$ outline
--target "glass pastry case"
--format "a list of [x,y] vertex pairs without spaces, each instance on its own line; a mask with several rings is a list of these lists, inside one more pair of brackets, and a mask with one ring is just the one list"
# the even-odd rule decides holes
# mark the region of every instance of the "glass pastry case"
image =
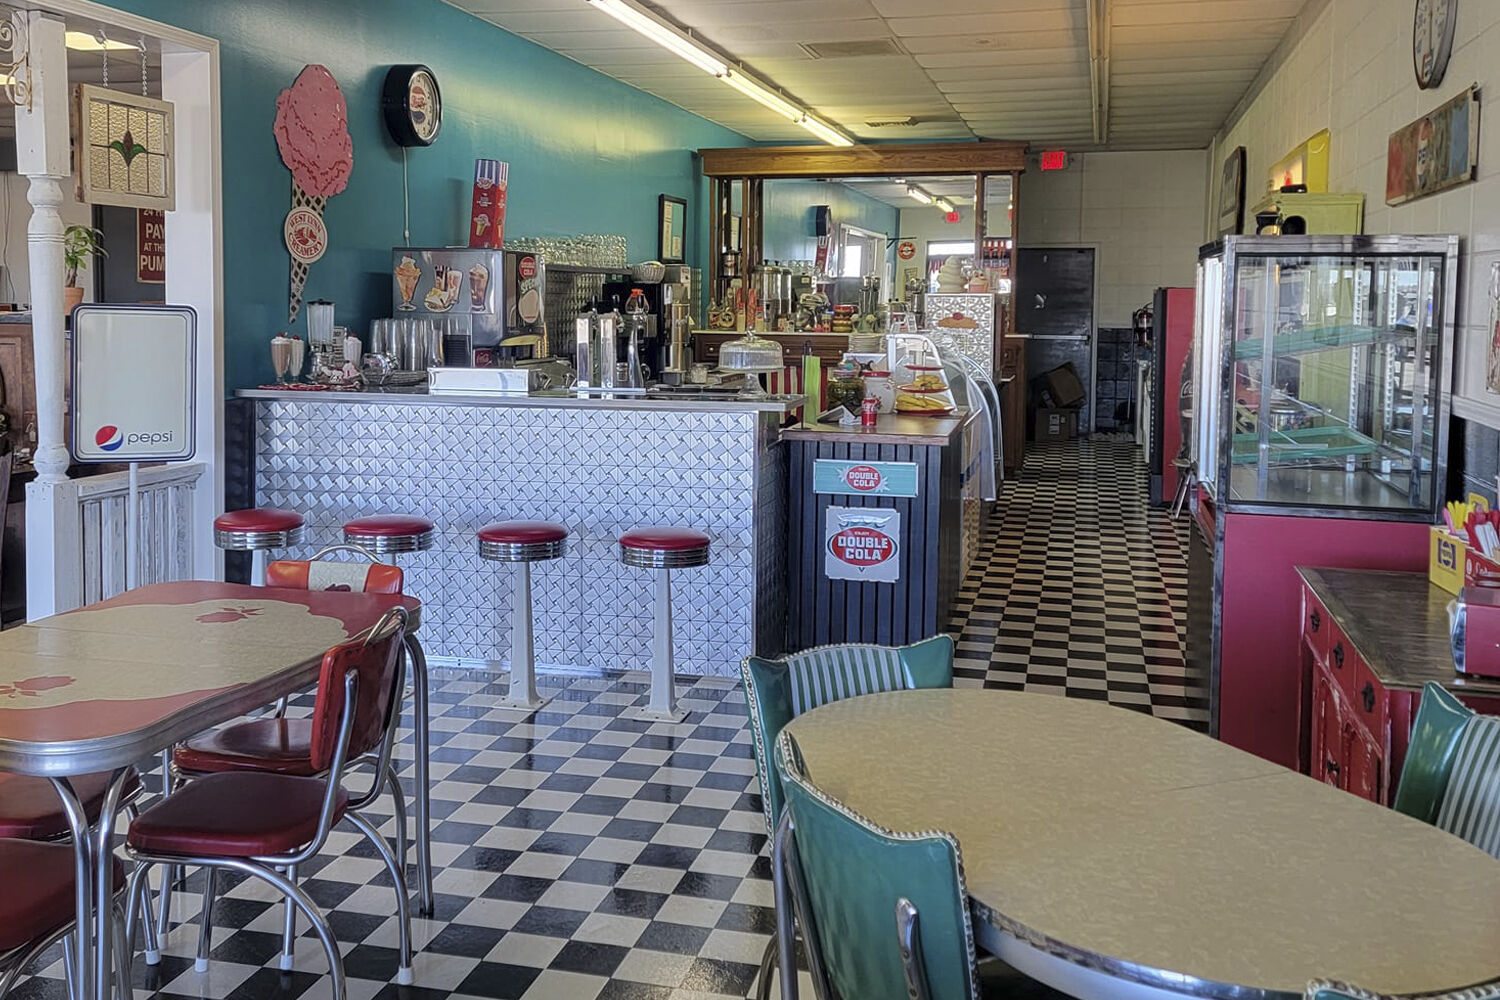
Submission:
[[1199,387],[1193,455],[1205,492],[1221,507],[1249,512],[1432,522],[1443,498],[1452,360],[1457,236],[1269,236],[1227,237],[1199,250],[1194,383]]

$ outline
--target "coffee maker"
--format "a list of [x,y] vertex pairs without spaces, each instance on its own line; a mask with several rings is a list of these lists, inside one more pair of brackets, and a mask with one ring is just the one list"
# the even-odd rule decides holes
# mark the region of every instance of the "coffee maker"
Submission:
[[678,384],[692,363],[685,353],[695,320],[692,270],[687,264],[669,264],[660,283],[641,283],[626,279],[605,281],[597,308],[602,313],[611,310],[623,312],[624,304],[633,289],[640,288],[648,303],[645,331],[640,341],[643,360],[654,376],[669,384]]

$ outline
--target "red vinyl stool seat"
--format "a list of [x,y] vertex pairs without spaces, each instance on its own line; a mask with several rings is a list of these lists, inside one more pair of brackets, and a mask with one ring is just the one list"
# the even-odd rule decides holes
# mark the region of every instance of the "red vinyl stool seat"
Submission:
[[[128,829],[126,843],[132,848],[151,854],[215,857],[254,857],[290,853],[309,843],[316,833],[327,784],[321,779],[257,772],[233,772],[207,775],[180,788],[141,813]],[[341,791],[336,802],[335,819],[343,817],[348,801],[348,791]]]
[[302,543],[305,529],[305,521],[302,515],[293,511],[274,508],[250,508],[223,513],[214,519],[215,545],[222,549],[240,551],[251,551],[287,547]]
[[254,771],[297,776],[312,776],[318,773],[312,762],[312,720],[271,717],[238,722],[193,738],[173,750],[173,767],[190,774],[208,774],[232,771]]
[[399,514],[385,514],[353,518],[343,525],[344,540],[348,543],[360,545],[374,553],[382,555],[425,551],[432,547],[436,527],[433,522],[420,516]]
[[[0,953],[19,948],[73,922],[75,914],[74,876],[75,865],[74,848],[70,845],[0,838],[0,876],[5,888],[0,894]],[[125,868],[118,858],[112,864],[112,880],[116,890],[124,886]]]
[[624,565],[656,571],[655,587],[650,696],[647,708],[628,710],[627,716],[652,720],[680,722],[687,716],[676,704],[670,579],[672,569],[696,567],[708,564],[711,539],[707,534],[692,528],[664,526],[631,528],[619,537],[619,556]]
[[619,539],[621,561],[626,564],[640,568],[659,569],[685,568],[704,565],[709,561],[710,537],[701,531],[680,527],[636,527],[622,534]]
[[541,561],[560,557],[564,554],[569,531],[563,526],[552,522],[528,520],[507,520],[484,525],[476,533],[481,558],[494,561],[521,562]]
[[[0,837],[28,840],[50,840],[68,837],[70,829],[57,792],[48,779],[0,772]],[[83,806],[90,826],[97,822],[111,776],[108,772],[73,776],[68,779]],[[125,780],[119,803],[124,806],[141,792],[140,776],[132,769]]]
[[569,532],[565,526],[551,522],[532,520],[507,520],[487,524],[476,531],[479,556],[485,560],[514,563],[515,567],[512,589],[512,616],[510,642],[510,684],[503,705],[535,711],[551,698],[540,695],[536,687],[533,637],[532,587],[529,563],[557,559],[564,555]]

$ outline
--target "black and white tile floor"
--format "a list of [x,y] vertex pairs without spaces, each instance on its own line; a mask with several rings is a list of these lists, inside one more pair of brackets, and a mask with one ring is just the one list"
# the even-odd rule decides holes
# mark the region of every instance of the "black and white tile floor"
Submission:
[[[748,995],[774,917],[764,828],[742,692],[730,680],[704,679],[682,683],[687,719],[679,725],[629,721],[621,711],[645,700],[645,676],[542,679],[556,699],[532,716],[499,706],[506,679],[479,672],[434,671],[432,758],[437,914],[414,922],[415,987],[395,987],[396,923],[389,882],[378,859],[354,832],[336,831],[322,859],[305,867],[305,887],[328,914],[343,949],[351,1000],[711,1000]],[[1077,443],[1033,451],[1024,474],[1005,486],[1005,500],[984,538],[988,556],[963,585],[953,631],[960,636],[959,683],[1093,697],[1187,721],[1196,719],[1182,671],[1183,565],[1180,530],[1144,504],[1144,477],[1129,445]],[[174,929],[158,967],[135,963],[136,997],[319,1000],[331,994],[324,957],[308,931],[299,941],[294,972],[278,970],[280,908],[273,893],[256,883],[232,881],[214,910],[216,931],[209,972],[194,972],[195,925]],[[60,953],[53,953],[11,995],[19,1000],[65,1000]],[[196,875],[174,899],[174,917],[194,918],[199,906]],[[410,777],[410,733],[397,751]]]

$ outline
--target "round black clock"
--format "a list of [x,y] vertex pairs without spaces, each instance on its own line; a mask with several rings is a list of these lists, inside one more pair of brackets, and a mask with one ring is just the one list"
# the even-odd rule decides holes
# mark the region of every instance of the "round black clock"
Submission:
[[1419,88],[1430,89],[1441,84],[1451,54],[1455,27],[1457,0],[1415,0],[1412,46],[1414,71]]
[[433,72],[424,65],[394,65],[386,75],[382,96],[382,107],[386,125],[393,139],[399,146],[430,146],[441,129],[442,115],[441,94]]

